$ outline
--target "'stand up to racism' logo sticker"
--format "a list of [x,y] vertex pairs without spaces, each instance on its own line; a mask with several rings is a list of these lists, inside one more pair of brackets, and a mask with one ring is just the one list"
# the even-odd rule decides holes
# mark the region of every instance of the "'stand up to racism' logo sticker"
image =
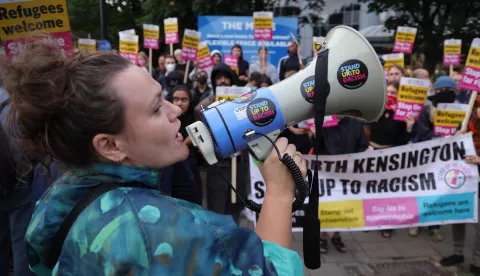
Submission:
[[247,107],[247,115],[249,119],[254,125],[259,126],[265,126],[271,123],[275,119],[277,112],[275,104],[269,99],[265,98],[258,98],[250,102]]
[[301,85],[300,90],[305,100],[310,103],[314,103],[315,85],[315,76],[311,76],[307,78],[301,83]]
[[368,70],[366,66],[362,61],[354,59],[350,59],[352,60],[348,60],[341,64],[337,72],[337,78],[341,86],[347,89],[358,89],[366,83],[368,79]]

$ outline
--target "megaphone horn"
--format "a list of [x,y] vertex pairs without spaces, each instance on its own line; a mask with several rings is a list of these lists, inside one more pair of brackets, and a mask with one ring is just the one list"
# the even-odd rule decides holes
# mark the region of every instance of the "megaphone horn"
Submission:
[[248,148],[257,160],[263,160],[271,153],[272,145],[267,138],[252,134],[259,134],[266,135],[274,141],[283,130],[297,123],[313,117],[315,113],[314,99],[315,91],[315,71],[319,57],[323,58],[322,49],[329,49],[324,54],[328,53],[328,66],[320,68],[317,74],[326,74],[326,80],[330,89],[325,108],[325,115],[334,115],[354,117],[363,121],[375,121],[380,117],[384,110],[386,98],[386,85],[382,66],[373,48],[359,32],[347,26],[337,26],[328,33],[319,54],[315,59],[302,70],[291,77],[267,88],[261,88],[231,101],[216,102],[203,111],[204,122],[196,122],[186,128],[195,146],[199,147],[207,162],[212,165],[217,162],[216,154],[223,158],[234,156],[243,150]]

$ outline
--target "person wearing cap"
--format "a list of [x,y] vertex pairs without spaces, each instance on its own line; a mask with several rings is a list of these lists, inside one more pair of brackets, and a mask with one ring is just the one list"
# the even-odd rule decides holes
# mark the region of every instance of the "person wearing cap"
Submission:
[[[434,133],[434,120],[438,104],[445,103],[456,103],[456,86],[455,82],[451,77],[441,76],[435,82],[433,88],[433,95],[429,97],[419,118],[414,125],[412,132],[412,142],[417,143],[443,137]],[[438,242],[443,240],[443,236],[439,233],[440,225],[428,226],[429,231],[429,235],[434,242]],[[419,227],[408,228],[408,232],[410,236],[415,237],[419,235]]]
[[218,50],[213,50],[210,54],[213,60],[214,64],[215,65],[219,64],[221,61],[222,63],[223,57],[220,51]]
[[300,71],[301,68],[300,63],[301,56],[299,56],[298,49],[298,44],[294,41],[292,41],[288,43],[288,55],[283,57],[280,59],[277,67],[280,81],[284,79],[285,79],[285,74],[286,72],[291,70]]

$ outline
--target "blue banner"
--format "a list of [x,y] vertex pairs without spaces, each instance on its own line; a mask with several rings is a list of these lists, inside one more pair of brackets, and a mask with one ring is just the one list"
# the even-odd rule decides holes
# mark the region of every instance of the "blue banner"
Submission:
[[[255,41],[253,38],[253,17],[247,16],[198,16],[198,27],[201,34],[201,41],[206,41],[209,46],[210,51],[217,50],[221,51],[222,55],[231,54],[231,49],[234,44],[238,44],[242,46],[244,59],[250,63],[255,63],[258,59],[258,50],[262,45],[262,41]],[[273,36],[273,41],[265,41],[265,47],[267,47],[269,52],[269,62],[277,67],[279,60],[283,57],[287,55],[288,42],[292,40],[290,33],[297,36],[298,18],[274,17]]]

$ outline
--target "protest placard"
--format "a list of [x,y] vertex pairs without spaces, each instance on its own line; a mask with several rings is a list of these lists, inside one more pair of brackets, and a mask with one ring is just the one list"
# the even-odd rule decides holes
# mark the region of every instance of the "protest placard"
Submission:
[[194,30],[186,29],[184,33],[184,35],[182,45],[182,59],[188,61],[196,61],[197,58],[198,48],[200,41],[201,33]]
[[[216,97],[215,100],[218,101],[223,100],[230,101],[239,97],[243,95],[251,92],[251,88],[249,87],[234,87],[218,86],[220,87],[216,87],[215,93]],[[245,117],[243,118],[246,118],[247,114],[245,108]]]
[[394,118],[395,120],[404,121],[408,114],[412,114],[417,121],[423,109],[425,102],[427,98],[428,90],[431,84],[429,80],[420,79],[412,78],[402,77],[400,81],[400,87],[398,92],[397,101]]
[[133,34],[128,34],[129,32],[125,33],[120,33],[119,38],[120,36],[120,54],[124,57],[129,60],[135,65],[137,65],[139,44],[138,36]]
[[454,135],[464,119],[466,115],[468,108],[468,104],[455,104],[439,103],[437,107],[435,116],[434,121],[434,133],[438,135],[445,136],[449,136]]
[[313,56],[317,56],[318,52],[318,49],[315,47],[319,47],[319,43],[320,45],[325,41],[325,37],[318,37],[314,36],[313,39],[313,43],[312,48]]
[[464,89],[477,91],[480,92],[480,38],[475,38],[472,42],[467,59],[465,68],[463,73],[461,82],[460,87]]
[[2,3],[0,13],[0,38],[4,43],[4,47],[8,58],[13,59],[22,51],[26,38],[33,35],[37,35],[41,36],[46,33],[53,38],[56,39],[64,54],[72,53],[74,48],[71,34],[66,2],[65,0],[35,0],[31,1],[18,1],[10,3]]
[[[338,116],[326,116],[324,117],[323,126],[321,127],[326,128],[336,126],[338,126],[339,121],[338,120]],[[298,123],[298,128],[309,129],[315,125],[315,121],[313,118]]]
[[444,41],[444,55],[443,64],[446,65],[458,65],[460,64],[461,54],[461,40],[459,39],[448,39]]
[[211,56],[210,55],[210,51],[208,46],[206,42],[202,42],[199,44],[198,57],[197,61],[198,65],[198,68],[203,70],[204,69],[214,66],[213,60]]
[[233,55],[225,55],[224,58],[224,63],[228,65],[237,75],[239,74],[238,61],[238,57]]
[[94,39],[89,39],[82,38],[78,39],[78,49],[79,49],[85,52],[90,53],[94,52],[97,50],[96,45],[96,40]]
[[175,44],[179,42],[178,27],[178,19],[176,18],[166,18],[168,19],[164,19],[164,23],[165,43],[167,44]]
[[144,38],[144,48],[153,49],[159,49],[159,25],[143,24]]
[[[319,200],[319,214],[322,232],[347,231],[360,231],[401,228],[420,226],[478,222],[478,170],[476,165],[466,163],[463,159],[463,154],[475,154],[472,136],[468,134],[460,136],[455,136],[370,152],[330,156],[318,156]],[[250,157],[251,199],[258,204],[263,203],[267,188],[258,168],[258,162]],[[302,220],[308,201],[307,197],[303,209],[294,213],[292,219],[293,232],[302,231]],[[314,170],[316,155],[303,156],[309,169]]]
[[272,40],[273,38],[273,12],[254,12],[253,16],[254,24],[254,40]]
[[404,54],[402,53],[395,53],[393,54],[386,54],[382,56],[383,59],[385,63],[384,64],[385,76],[388,76],[388,72],[393,65],[396,64],[402,67],[404,67]]
[[415,39],[417,31],[417,28],[399,26],[397,29],[394,46],[393,52],[398,53],[402,53],[411,54],[412,52]]

